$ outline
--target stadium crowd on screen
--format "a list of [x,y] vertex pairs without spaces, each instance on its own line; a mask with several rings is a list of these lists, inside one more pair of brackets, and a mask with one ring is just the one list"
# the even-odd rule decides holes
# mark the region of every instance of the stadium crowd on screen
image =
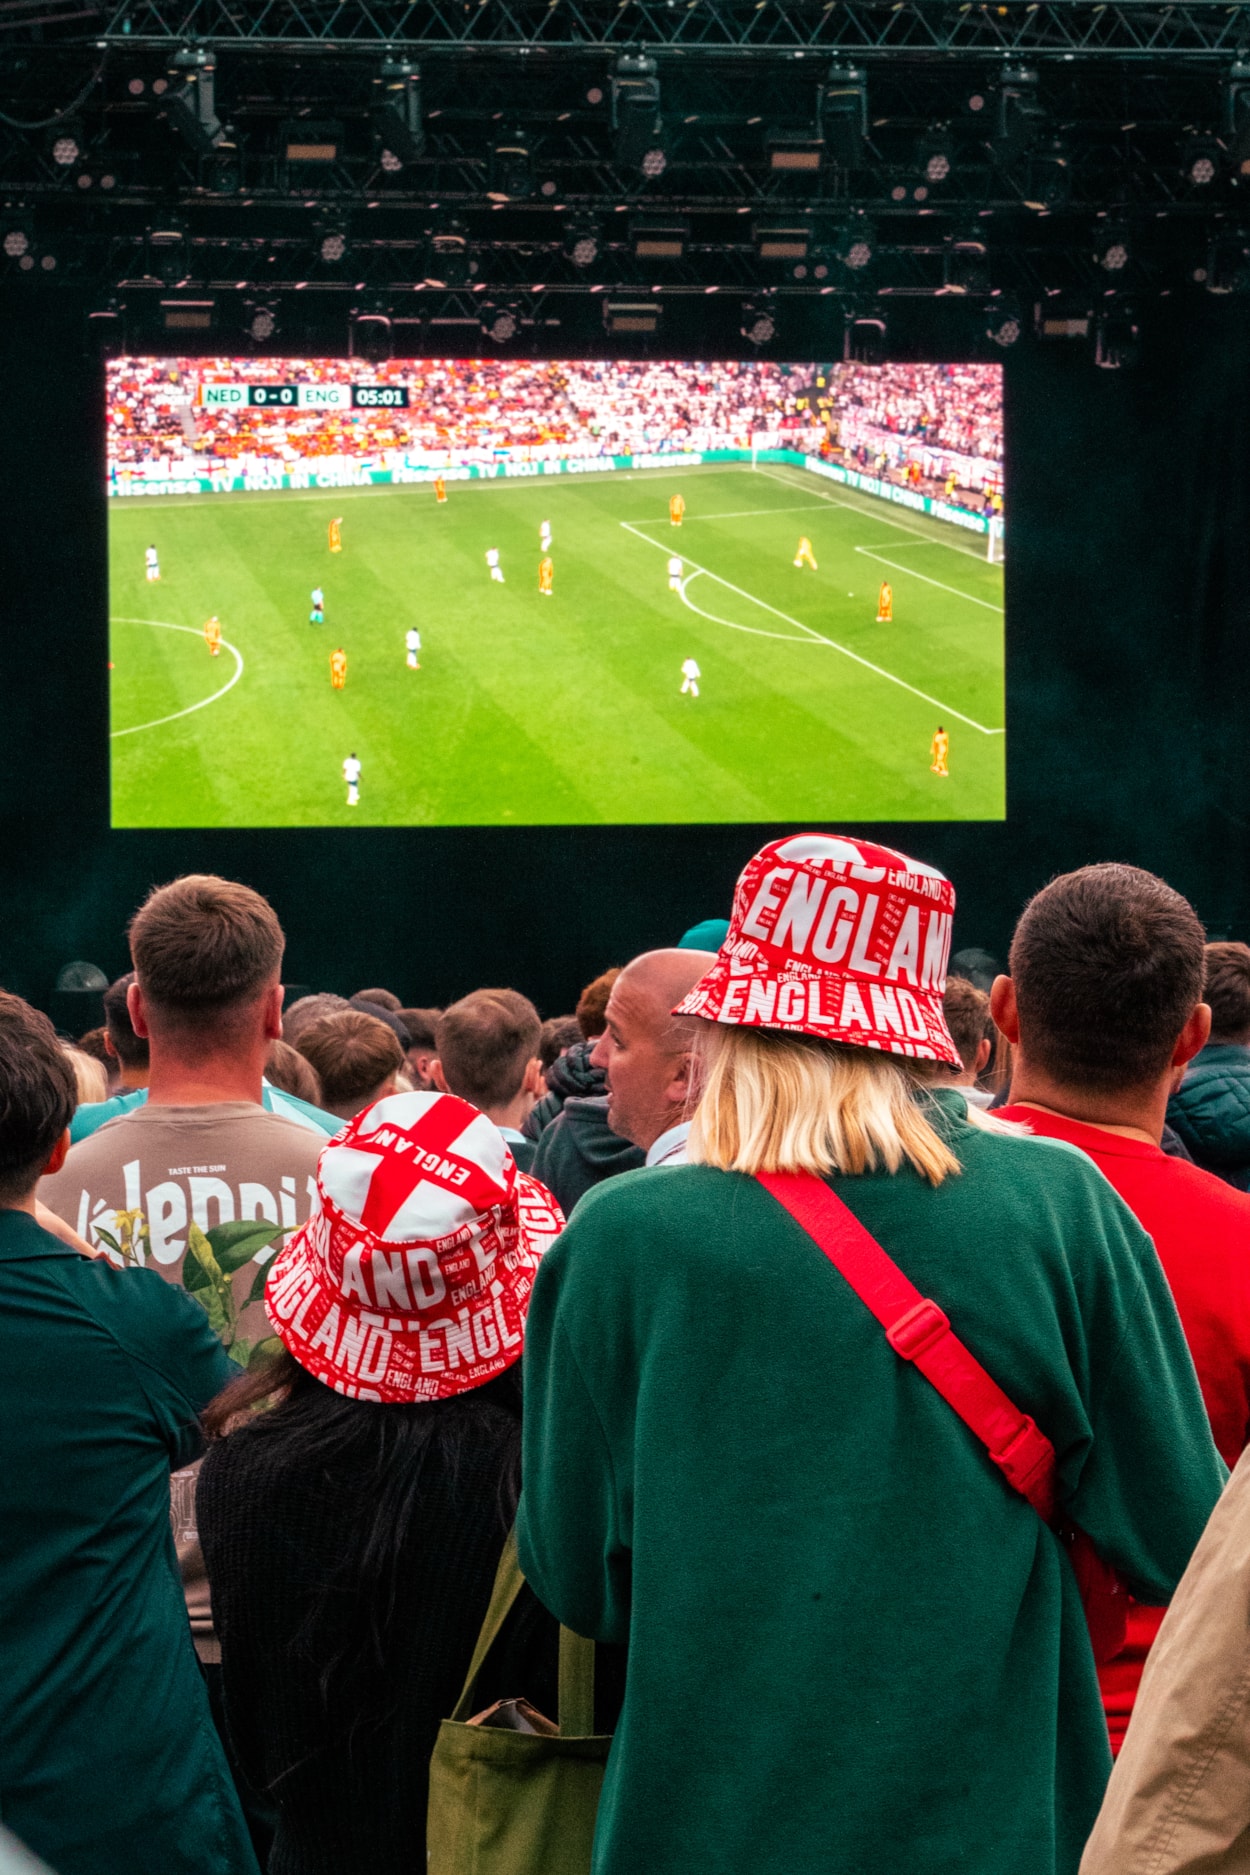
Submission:
[[[1102,863],[1051,880],[1022,908],[1006,960],[952,948],[956,887],[924,861],[862,840],[810,833],[747,853],[731,906],[636,957],[592,957],[572,1010],[540,1010],[521,987],[471,987],[440,1008],[377,987],[283,997],[284,933],[269,902],[245,884],[194,874],[152,891],[129,923],[131,970],[106,992],[100,1026],[71,1038],[18,996],[0,992],[0,1808],[5,1828],[55,1875],[436,1875],[468,1868],[477,1786],[451,1775],[449,1734],[552,1736],[571,1695],[560,1666],[560,1626],[596,1643],[574,1754],[599,1773],[594,1875],[953,1875],[1233,1875],[1247,1866],[1250,1731],[1250,947],[1207,939],[1193,907],[1160,877]],[[518,1778],[495,1802],[535,1809]]]

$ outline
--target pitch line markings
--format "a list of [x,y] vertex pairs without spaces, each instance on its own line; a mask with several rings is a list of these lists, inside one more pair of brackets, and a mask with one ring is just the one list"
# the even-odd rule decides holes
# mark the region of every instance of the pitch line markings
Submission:
[[[984,735],[1002,735],[1004,729],[987,727],[843,645],[735,585],[687,556],[683,555],[696,573],[703,574],[737,595],[756,605],[807,636],[807,641],[821,644],[838,652],[857,664],[936,707],[940,712],[966,724]],[[644,542],[666,553],[670,552],[669,543],[653,541],[630,522],[619,522],[620,526]],[[681,595],[685,601],[684,581]],[[738,627],[749,632],[750,627]],[[690,609],[699,611],[692,603]]]
[[[883,524],[892,526],[927,544],[943,546],[980,562],[985,558],[979,551],[965,547],[954,541],[937,540],[926,535],[889,515],[875,513],[874,517]],[[855,502],[843,500],[818,490],[810,490],[820,495],[822,501],[830,505],[862,515],[869,512]],[[753,472],[767,476],[792,492],[799,492],[798,486],[783,473],[764,466],[757,466]],[[866,496],[861,499],[876,501],[876,497]]]
[[[221,645],[235,657],[236,665],[234,673],[217,692],[181,710],[141,724],[110,731],[111,739],[142,732],[171,722],[191,714],[218,700],[236,685],[244,672],[244,660],[238,649],[223,637]],[[153,619],[115,615],[112,622],[141,624],[202,636],[202,629]]]
[[857,546],[855,552],[875,560],[907,576],[927,583],[964,600],[1003,615],[1003,608],[918,572],[867,547]]

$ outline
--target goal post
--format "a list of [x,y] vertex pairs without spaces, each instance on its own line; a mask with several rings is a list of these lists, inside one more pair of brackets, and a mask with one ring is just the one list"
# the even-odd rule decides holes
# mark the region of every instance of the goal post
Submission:
[[987,533],[987,544],[986,559],[992,564],[1001,564],[1004,559],[1004,535],[1003,516],[993,513],[989,518]]

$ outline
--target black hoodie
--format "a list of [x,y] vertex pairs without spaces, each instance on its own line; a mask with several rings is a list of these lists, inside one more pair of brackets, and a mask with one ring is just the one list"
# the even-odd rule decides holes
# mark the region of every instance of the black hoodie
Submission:
[[606,1095],[606,1078],[603,1070],[590,1064],[590,1056],[595,1044],[591,1041],[584,1041],[575,1045],[558,1057],[546,1071],[548,1092],[535,1106],[527,1117],[521,1130],[531,1139],[537,1141],[545,1129],[557,1118],[569,1098],[590,1098]]
[[606,1093],[587,1098],[569,1097],[555,1120],[543,1131],[536,1149],[532,1171],[556,1196],[567,1218],[582,1193],[609,1176],[645,1165],[645,1154],[632,1143],[612,1132],[608,1126]]

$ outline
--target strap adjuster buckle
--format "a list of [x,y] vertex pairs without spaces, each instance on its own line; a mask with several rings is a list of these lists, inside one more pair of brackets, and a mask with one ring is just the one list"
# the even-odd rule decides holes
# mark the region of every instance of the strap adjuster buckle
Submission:
[[907,1361],[915,1361],[935,1343],[951,1331],[949,1319],[936,1303],[928,1299],[923,1299],[885,1330],[887,1340],[898,1355]]

